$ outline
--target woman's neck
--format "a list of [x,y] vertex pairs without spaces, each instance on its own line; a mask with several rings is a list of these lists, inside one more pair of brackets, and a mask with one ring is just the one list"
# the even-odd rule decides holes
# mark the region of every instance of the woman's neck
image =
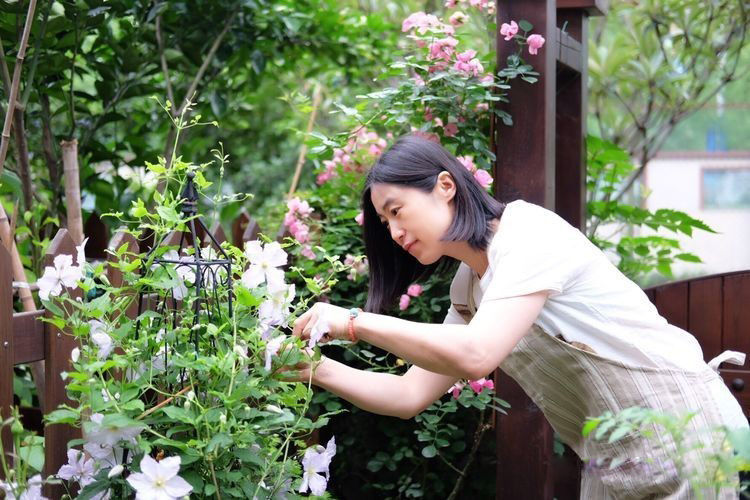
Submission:
[[[448,254],[452,257],[465,263],[481,278],[487,270],[489,263],[488,253],[489,247],[484,250],[479,250],[472,248],[466,241],[454,242]],[[499,220],[496,219],[491,222],[491,227],[492,231],[490,237],[490,242],[497,231]]]

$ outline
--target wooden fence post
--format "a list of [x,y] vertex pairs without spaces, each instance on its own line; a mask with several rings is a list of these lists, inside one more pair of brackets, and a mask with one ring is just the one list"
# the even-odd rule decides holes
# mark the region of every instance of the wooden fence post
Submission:
[[[5,419],[10,416],[13,403],[13,336],[12,332],[13,324],[13,318],[11,258],[4,245],[0,245],[0,418]],[[10,427],[2,428],[2,444],[6,459],[10,462],[10,455],[12,451],[12,439]],[[0,478],[3,474],[2,469],[0,469]]]
[[[66,382],[61,378],[60,374],[71,370],[71,351],[79,344],[67,329],[62,330],[49,323],[47,327],[44,346],[46,363],[45,378],[46,384],[44,397],[45,401],[45,408],[47,412],[53,411],[61,404],[74,405],[73,401],[68,398],[66,392]],[[67,463],[67,446],[69,441],[81,437],[80,430],[68,425],[58,424],[45,426],[45,453],[44,476],[56,474],[61,466]],[[60,229],[52,241],[45,256],[45,265],[52,267],[55,256],[63,254],[76,255],[75,243],[66,229]],[[45,485],[44,490],[45,496],[59,498],[64,492],[63,486],[51,485]],[[75,299],[83,297],[80,287],[74,290],[68,290],[70,296]],[[46,316],[51,315],[47,311]]]

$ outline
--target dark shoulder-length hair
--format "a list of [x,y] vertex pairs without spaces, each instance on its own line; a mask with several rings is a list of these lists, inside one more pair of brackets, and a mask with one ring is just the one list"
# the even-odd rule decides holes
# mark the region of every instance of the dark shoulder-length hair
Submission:
[[365,311],[379,313],[393,306],[398,298],[410,284],[434,273],[443,273],[455,270],[457,263],[455,259],[445,256],[426,267],[394,241],[385,225],[380,221],[371,200],[371,189],[374,184],[385,183],[418,189],[429,194],[436,185],[438,175],[443,171],[449,172],[456,184],[454,219],[441,241],[466,241],[474,249],[485,250],[488,246],[492,232],[489,221],[501,217],[505,206],[487,193],[474,178],[472,174],[450,153],[437,143],[416,135],[408,135],[401,138],[379,158],[368,174],[362,193],[363,225],[365,252],[369,262],[369,273],[370,283]]

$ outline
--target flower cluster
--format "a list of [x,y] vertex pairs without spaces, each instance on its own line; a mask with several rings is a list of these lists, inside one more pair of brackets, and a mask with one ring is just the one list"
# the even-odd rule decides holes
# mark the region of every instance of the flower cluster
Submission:
[[473,174],[474,178],[484,189],[488,189],[492,185],[493,179],[491,175],[485,170],[479,168],[474,164],[473,157],[466,155],[457,157],[458,161],[468,170]]
[[[303,201],[296,197],[288,200],[287,205],[288,210],[284,218],[284,224],[295,239],[302,244],[309,242],[309,225],[303,221],[310,216],[314,209],[310,207],[307,201]],[[315,255],[309,256],[311,252],[309,245],[305,245],[306,256],[310,258],[315,258]]]
[[423,289],[421,285],[417,284],[412,284],[407,288],[407,292],[404,294],[402,294],[399,300],[399,308],[401,311],[405,310],[409,307],[410,303],[412,297],[417,297],[422,294]]
[[[494,383],[491,379],[482,378],[472,381],[468,381],[469,386],[475,394],[480,394],[485,389],[494,390]],[[465,381],[458,381],[446,392],[452,394],[453,399],[458,399],[463,389],[467,384]]]
[[387,146],[386,140],[374,132],[369,131],[364,127],[359,127],[349,138],[346,144],[341,148],[334,148],[332,159],[324,161],[324,170],[317,175],[317,184],[322,185],[334,177],[337,177],[339,168],[346,172],[354,171],[362,173],[371,165],[373,160],[381,155]]

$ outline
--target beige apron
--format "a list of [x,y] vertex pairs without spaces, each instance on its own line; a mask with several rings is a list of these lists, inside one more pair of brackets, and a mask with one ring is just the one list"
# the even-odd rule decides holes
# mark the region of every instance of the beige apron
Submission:
[[[614,413],[633,406],[656,409],[672,414],[683,414],[697,409],[699,413],[692,419],[690,432],[706,451],[720,447],[722,438],[704,431],[724,424],[715,396],[717,390],[728,391],[719,375],[707,365],[696,373],[670,369],[633,366],[598,355],[585,344],[576,346],[546,333],[535,324],[499,367],[517,382],[543,413],[561,440],[573,449],[583,461],[581,499],[631,499],[654,498],[689,499],[695,496],[687,477],[696,477],[696,472],[714,470],[698,450],[687,454],[683,474],[679,474],[670,456],[674,456],[675,444],[665,431],[654,428],[655,437],[646,438],[639,434],[629,435],[611,444],[582,437],[582,427],[587,417],[599,416],[608,410]],[[472,271],[468,292],[468,304],[452,304],[468,323],[476,311],[473,295],[474,275]],[[736,492],[727,490],[717,496],[707,491],[703,498],[737,498]],[[610,469],[613,460],[620,464]]]

